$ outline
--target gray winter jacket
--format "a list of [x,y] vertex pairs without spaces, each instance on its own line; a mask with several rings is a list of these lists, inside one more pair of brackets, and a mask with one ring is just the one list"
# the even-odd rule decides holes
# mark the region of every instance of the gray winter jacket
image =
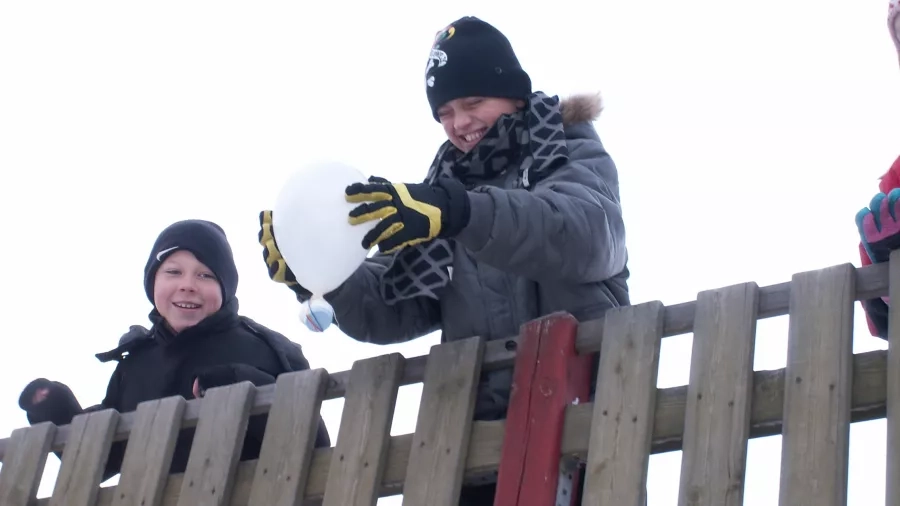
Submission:
[[[599,318],[608,308],[629,305],[627,255],[616,167],[605,150],[591,122],[600,115],[599,96],[577,96],[564,100],[561,105],[569,161],[528,189],[515,188],[516,170],[511,170],[470,190],[471,222],[455,239],[451,280],[437,299],[421,296],[387,305],[380,289],[381,277],[393,258],[389,255],[376,255],[365,262],[342,286],[324,297],[334,308],[337,323],[343,332],[357,340],[379,344],[403,342],[441,329],[443,342],[480,335],[488,339],[502,339],[517,335],[522,323],[556,311],[567,311],[581,321]],[[476,420],[497,419],[505,416],[512,370],[485,373],[475,411]]]

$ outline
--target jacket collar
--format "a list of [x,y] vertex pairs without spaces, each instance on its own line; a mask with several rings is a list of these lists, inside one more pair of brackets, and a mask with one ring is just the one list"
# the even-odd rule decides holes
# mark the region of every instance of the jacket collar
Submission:
[[217,312],[211,315],[196,325],[176,334],[168,326],[163,318],[155,308],[150,312],[149,317],[154,326],[148,331],[139,334],[132,325],[132,332],[136,333],[128,339],[121,339],[118,346],[111,350],[94,355],[102,362],[108,362],[112,360],[121,361],[125,356],[138,348],[155,343],[164,346],[186,342],[197,337],[226,331],[240,324],[240,319],[238,315],[238,300],[233,298]]
[[174,333],[155,307],[148,316],[153,325],[150,331],[154,341],[164,346],[184,342],[198,337],[225,331],[239,324],[238,313],[238,302],[236,298],[231,298],[220,310],[206,318],[197,324],[178,333]]

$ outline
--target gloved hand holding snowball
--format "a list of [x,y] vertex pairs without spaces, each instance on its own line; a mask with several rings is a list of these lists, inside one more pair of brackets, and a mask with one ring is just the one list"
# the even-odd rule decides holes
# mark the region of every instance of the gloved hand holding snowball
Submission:
[[279,249],[272,230],[272,210],[264,210],[259,214],[260,228],[258,235],[260,245],[264,247],[263,258],[267,265],[269,277],[274,281],[285,285],[293,291],[297,299],[301,304],[300,319],[309,330],[316,332],[324,332],[334,321],[334,310],[324,299],[312,298],[312,293],[298,283],[294,274],[288,266]]
[[355,226],[348,222],[348,213],[355,206],[345,200],[345,189],[352,184],[366,181],[365,175],[345,164],[327,162],[308,165],[291,176],[282,189],[273,210],[264,210],[259,214],[260,225],[259,238],[270,279],[290,287],[301,304],[301,320],[313,332],[322,332],[335,322],[335,312],[324,296],[337,288],[352,275],[368,256],[369,250],[362,247],[362,239],[378,222],[374,221]]

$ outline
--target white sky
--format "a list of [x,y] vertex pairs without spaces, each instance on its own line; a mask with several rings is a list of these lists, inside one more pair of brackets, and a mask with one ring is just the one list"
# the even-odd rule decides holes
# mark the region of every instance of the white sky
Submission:
[[[898,62],[885,25],[887,0],[721,2],[712,0],[523,3],[457,0],[404,7],[399,2],[333,3],[328,6],[297,2],[7,2],[0,4],[0,221],[4,238],[0,254],[0,315],[4,324],[4,365],[0,370],[0,436],[28,423],[15,402],[23,386],[38,376],[68,383],[85,406],[101,401],[114,364],[97,363],[93,353],[110,349],[130,324],[146,324],[150,307],[142,288],[142,267],[157,232],[175,220],[197,217],[219,222],[229,234],[240,273],[241,312],[301,342],[312,365],[334,372],[349,369],[357,359],[397,351],[409,357],[427,353],[437,336],[385,348],[357,343],[335,330],[313,335],[298,322],[298,306],[287,289],[269,281],[256,238],[258,210],[271,208],[281,184],[293,170],[312,158],[331,157],[396,181],[420,181],[443,137],[428,111],[422,80],[433,33],[464,14],[478,15],[506,32],[537,89],[553,94],[602,91],[607,107],[596,127],[619,169],[630,256],[632,301],[692,301],[701,290],[747,281],[766,285],[789,280],[792,273],[858,260],[854,215],[877,190],[877,179],[897,156]],[[884,503],[884,422],[856,424],[851,431],[849,505]],[[780,437],[751,441],[744,504],[758,506],[777,503]],[[677,451],[650,459],[650,505],[676,505],[680,458]],[[755,369],[784,367],[787,318],[759,322]],[[687,383],[691,339],[688,335],[664,340],[659,381],[661,388]],[[420,388],[402,388],[393,434],[413,431]],[[855,352],[886,348],[885,343],[870,337],[857,304]],[[341,404],[331,400],[323,408],[332,436],[337,436]],[[40,496],[49,495],[59,460],[50,456]],[[401,504],[395,497],[379,504]]]

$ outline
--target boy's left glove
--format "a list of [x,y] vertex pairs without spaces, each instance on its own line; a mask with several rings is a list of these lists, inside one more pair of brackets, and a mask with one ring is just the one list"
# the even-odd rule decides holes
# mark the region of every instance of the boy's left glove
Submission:
[[855,217],[863,247],[873,263],[880,263],[888,261],[892,250],[900,248],[900,220],[898,216],[900,197],[900,188],[895,188],[886,195],[882,193],[876,194],[872,199],[868,208],[861,209]]
[[258,234],[258,242],[264,248],[263,253],[263,258],[267,265],[268,273],[269,277],[274,281],[288,286],[295,294],[299,302],[303,302],[311,297],[312,294],[298,283],[293,272],[291,271],[279,250],[274,235],[271,210],[265,210],[260,212],[259,218],[260,224],[260,230]]
[[349,223],[356,225],[378,219],[379,223],[363,237],[362,246],[367,250],[377,244],[381,253],[389,253],[405,247],[429,241],[438,237],[454,237],[468,224],[470,216],[470,202],[464,186],[454,179],[443,177],[438,179],[434,185],[421,184],[393,184],[381,177],[369,177],[369,184],[355,183],[346,188],[346,201],[361,204],[349,212]]
[[30,382],[21,392],[18,403],[21,409],[25,411],[28,420],[31,425],[49,421],[59,426],[69,424],[74,417],[83,411],[81,406],[71,389],[65,384],[43,378],[39,378]]

